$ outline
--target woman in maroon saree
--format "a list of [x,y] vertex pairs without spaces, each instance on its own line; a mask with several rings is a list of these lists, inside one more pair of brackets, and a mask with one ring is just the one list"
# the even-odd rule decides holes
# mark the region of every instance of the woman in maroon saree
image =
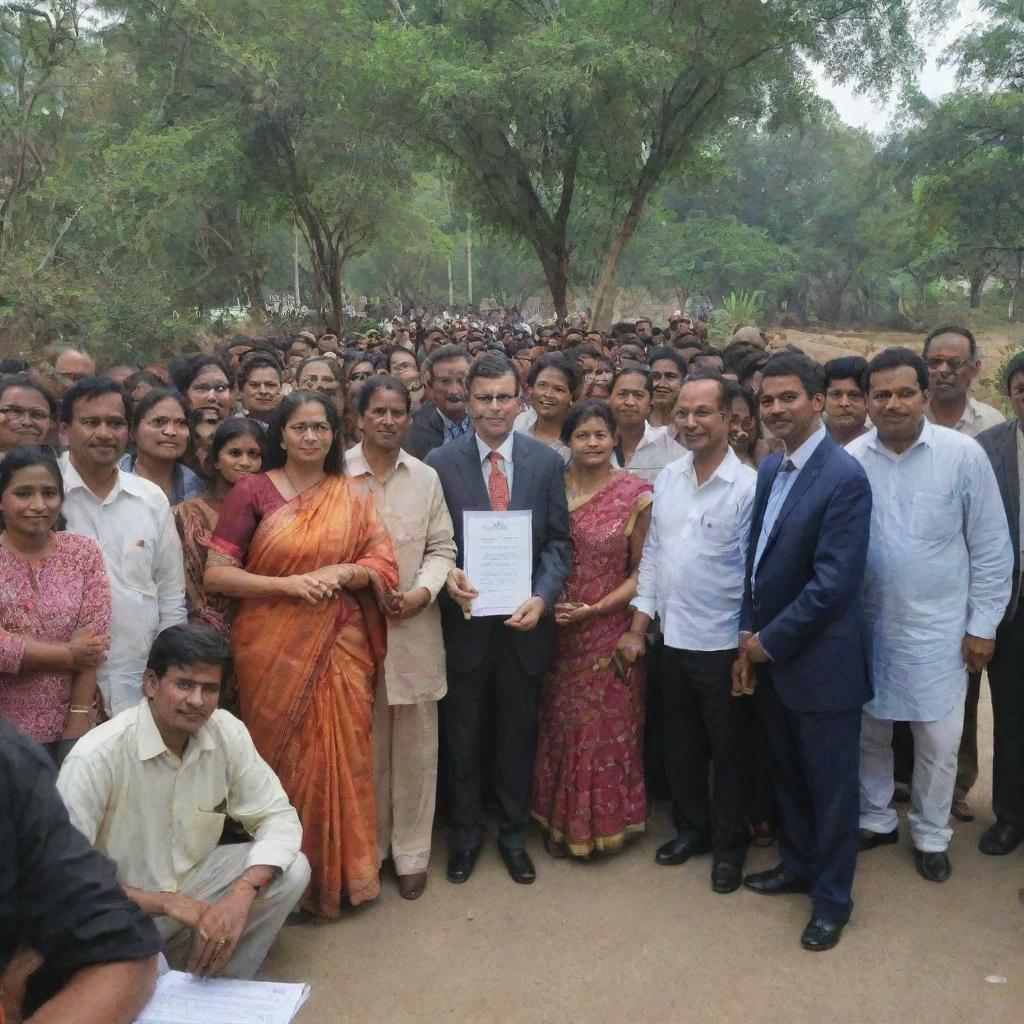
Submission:
[[575,556],[561,601],[555,608],[558,633],[555,657],[542,686],[532,800],[533,815],[545,832],[545,846],[553,856],[587,856],[595,850],[608,851],[619,848],[629,835],[643,830],[647,814],[642,747],[644,711],[644,666],[619,671],[613,656],[618,640],[630,625],[629,603],[636,591],[636,575],[650,517],[652,486],[627,472],[612,469],[609,459],[614,444],[615,420],[603,401],[590,399],[576,405],[565,425],[563,436],[573,455],[566,477]]

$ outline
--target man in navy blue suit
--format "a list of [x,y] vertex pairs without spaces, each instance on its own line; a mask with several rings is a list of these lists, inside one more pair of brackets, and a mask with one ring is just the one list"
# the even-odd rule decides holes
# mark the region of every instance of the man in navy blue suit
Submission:
[[858,765],[862,705],[873,696],[868,667],[867,635],[861,597],[867,553],[872,505],[870,485],[860,465],[831,440],[820,420],[824,401],[823,373],[818,364],[798,352],[774,355],[764,368],[760,404],[763,421],[786,450],[765,460],[759,468],[751,527],[738,659],[734,667],[734,693],[751,693],[756,685],[771,745],[775,787],[781,814],[780,865],[745,878],[744,885],[761,894],[810,893],[814,910],[801,938],[804,948],[816,951],[834,947],[852,910],[851,891],[857,853],[859,816]]

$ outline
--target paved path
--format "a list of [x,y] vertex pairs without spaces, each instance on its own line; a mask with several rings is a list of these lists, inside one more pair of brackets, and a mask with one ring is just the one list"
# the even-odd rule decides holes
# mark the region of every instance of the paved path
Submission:
[[[511,883],[492,844],[485,849],[471,882],[457,888],[445,882],[443,848],[435,846],[430,887],[416,904],[401,900],[394,879],[386,876],[382,898],[339,922],[288,927],[266,963],[262,977],[309,981],[313,993],[296,1024],[620,1024],[681,1024],[771,1022],[782,1024],[892,1022],[1019,1024],[1024,1018],[1024,909],[1016,895],[1024,880],[1024,853],[987,859],[975,847],[989,819],[989,769],[971,795],[979,818],[957,828],[951,851],[953,877],[944,885],[929,884],[915,873],[909,841],[865,854],[857,871],[854,917],[836,950],[820,954],[804,953],[797,940],[810,911],[806,897],[764,898],[742,890],[724,897],[710,892],[708,857],[672,869],[655,866],[652,853],[669,832],[664,810],[654,815],[646,835],[618,855],[590,863],[549,860],[535,835],[530,846],[540,877],[531,887]],[[981,710],[981,764],[992,764],[987,686]],[[773,866],[775,850],[752,850],[746,865],[752,870]],[[986,983],[987,975],[1007,978],[1003,984]]]

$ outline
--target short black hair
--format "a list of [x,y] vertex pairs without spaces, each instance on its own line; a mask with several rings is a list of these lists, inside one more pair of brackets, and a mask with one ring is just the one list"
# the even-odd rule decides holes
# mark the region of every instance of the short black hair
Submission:
[[731,398],[729,386],[731,382],[726,380],[722,374],[714,370],[697,368],[688,375],[683,382],[683,387],[687,384],[708,380],[717,382],[719,386],[719,409],[725,411]]
[[159,388],[167,386],[163,380],[151,371],[142,369],[136,371],[127,378],[122,385],[124,389],[129,395],[141,384],[145,384],[152,388]]
[[576,394],[582,382],[583,377],[581,368],[578,363],[564,353],[560,352],[545,352],[532,363],[527,380],[528,385],[532,388],[541,372],[546,369],[555,369],[564,375],[571,393]]
[[969,358],[973,361],[978,360],[978,346],[974,335],[966,326],[955,324],[944,324],[930,331],[923,343],[922,356],[926,358],[929,346],[933,339],[943,334],[955,334],[965,338],[969,343]]
[[460,344],[445,344],[436,347],[428,354],[424,365],[427,373],[428,381],[433,379],[433,370],[437,363],[458,359],[464,360],[468,363],[472,363],[472,356],[467,347]]
[[854,379],[860,386],[864,371],[867,366],[867,360],[860,356],[845,356],[830,360],[824,364],[824,386],[826,390],[833,381],[848,379]]
[[805,354],[792,352],[783,352],[772,355],[761,370],[763,378],[793,376],[799,379],[808,397],[812,398],[824,394],[824,376],[822,366]]
[[337,411],[328,396],[322,392],[304,389],[298,389],[286,395],[272,413],[267,429],[267,441],[271,463],[263,469],[284,467],[287,459],[283,443],[284,427],[302,404],[315,402],[321,405],[332,432],[332,442],[325,459],[324,466],[325,472],[330,475],[341,475],[344,471],[344,439],[342,425]]
[[247,436],[257,441],[261,450],[261,470],[269,465],[269,450],[266,431],[260,423],[248,417],[232,417],[219,423],[212,438],[207,458],[207,475],[212,478],[214,474],[213,467],[222,449],[229,443],[239,437]]
[[685,379],[688,371],[687,361],[681,356],[677,350],[666,346],[655,346],[649,351],[647,359],[648,365],[652,367],[655,362],[659,360],[667,360],[672,362],[679,371],[681,379]]
[[198,663],[212,664],[221,666],[221,682],[229,675],[232,658],[230,645],[224,637],[209,626],[183,623],[168,627],[158,633],[150,649],[146,667],[154,672],[158,678],[162,678],[170,667],[187,668]]
[[617,430],[617,424],[615,416],[605,401],[597,398],[588,398],[574,404],[571,408],[566,420],[562,426],[560,437],[562,443],[568,445],[573,434],[580,424],[586,420],[593,418],[600,418],[604,420],[611,434],[615,434]]
[[703,346],[700,352],[697,352],[691,357],[690,362],[705,356],[717,357],[722,358],[724,364],[724,354],[722,350],[712,346]]
[[647,365],[631,361],[626,361],[614,375],[610,387],[613,392],[620,378],[628,374],[633,374],[641,376],[644,380],[645,388],[650,396],[653,397],[653,385],[650,370]]
[[501,353],[487,351],[472,363],[467,376],[466,387],[467,395],[476,379],[496,380],[511,374],[514,380],[515,394],[519,395],[520,385],[519,371],[514,362],[507,356]]
[[63,396],[60,409],[60,423],[69,424],[73,421],[74,408],[77,402],[83,400],[92,400],[110,394],[116,395],[122,400],[126,419],[131,420],[132,412],[132,402],[122,387],[106,378],[96,377],[87,377],[75,383]]
[[913,368],[917,377],[918,384],[922,391],[927,391],[929,387],[929,380],[927,366],[923,358],[906,347],[896,346],[885,349],[874,356],[866,365],[861,377],[861,387],[866,396],[869,392],[871,375],[877,372],[905,367]]
[[7,374],[0,377],[0,400],[8,390],[16,387],[28,389],[37,392],[47,403],[52,420],[57,417],[57,404],[53,395],[29,377],[21,374]]
[[280,381],[283,371],[282,365],[276,354],[264,349],[255,349],[242,359],[239,366],[237,381],[240,387],[247,382],[252,373],[258,369],[273,369],[277,374]]
[[411,397],[407,389],[397,378],[380,374],[376,374],[365,381],[360,388],[356,397],[356,407],[359,415],[364,415],[368,409],[372,398],[377,392],[386,391],[399,395],[403,398],[407,413],[411,411]]

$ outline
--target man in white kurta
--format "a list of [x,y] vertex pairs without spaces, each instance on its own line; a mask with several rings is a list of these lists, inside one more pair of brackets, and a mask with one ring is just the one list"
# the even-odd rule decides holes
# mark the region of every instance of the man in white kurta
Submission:
[[446,692],[445,653],[436,598],[457,558],[452,523],[436,472],[401,448],[410,421],[408,393],[396,379],[383,376],[363,385],[358,400],[363,441],[345,454],[345,470],[355,486],[372,492],[377,512],[390,532],[399,569],[399,589],[388,602],[388,650],[375,697],[373,737],[379,861],[391,854],[403,897],[418,899],[426,885],[436,793],[438,746],[438,701]]
[[928,379],[924,361],[907,349],[888,349],[874,358],[865,372],[868,412],[876,428],[851,443],[846,450],[862,463],[873,489],[873,509],[864,601],[871,637],[874,698],[865,706],[861,746],[861,849],[897,841],[898,816],[889,805],[893,794],[892,721],[909,720],[914,735],[915,755],[909,824],[919,872],[930,881],[945,881],[950,871],[946,850],[952,835],[948,822],[955,781],[969,668],[979,672],[991,656],[995,634],[1010,595],[1012,554],[996,479],[982,448],[970,438],[927,421]]

